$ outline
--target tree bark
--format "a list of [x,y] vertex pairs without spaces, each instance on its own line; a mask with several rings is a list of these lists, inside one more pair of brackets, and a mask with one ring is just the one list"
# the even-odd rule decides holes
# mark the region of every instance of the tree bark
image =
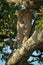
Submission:
[[23,43],[21,48],[20,49],[16,49],[18,50],[14,53],[13,54],[9,60],[8,59],[7,65],[12,65],[10,64],[14,65],[12,64],[17,65],[22,65],[22,62],[26,61],[31,55],[33,51],[40,47],[42,44],[43,46],[43,31],[40,32],[34,31],[33,35],[24,43]]
[[9,2],[20,3],[21,5],[22,1],[22,0],[6,0],[6,2]]

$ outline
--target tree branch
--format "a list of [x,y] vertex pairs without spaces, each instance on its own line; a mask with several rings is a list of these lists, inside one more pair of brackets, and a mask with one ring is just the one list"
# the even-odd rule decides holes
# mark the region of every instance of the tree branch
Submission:
[[[12,65],[10,64],[18,65],[22,65],[22,62],[26,61],[31,55],[33,51],[37,49],[39,45],[42,45],[43,45],[43,43],[40,42],[43,42],[43,31],[41,32],[34,31],[33,35],[24,43],[23,42],[22,47],[23,48],[17,49],[18,50],[14,53],[13,54],[9,60],[8,59],[7,65]],[[41,43],[42,44],[40,44],[40,43]],[[11,60],[12,60],[12,61],[11,62]]]

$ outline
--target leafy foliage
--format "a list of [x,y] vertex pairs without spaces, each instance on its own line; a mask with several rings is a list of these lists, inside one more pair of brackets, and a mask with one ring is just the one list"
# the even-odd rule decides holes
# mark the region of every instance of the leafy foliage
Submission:
[[39,30],[43,30],[43,6],[41,6],[41,9],[40,18],[41,19],[37,20],[36,24],[36,28]]
[[12,3],[7,3],[5,2],[7,1],[3,0],[4,1],[0,0],[0,35],[7,35],[7,36],[15,38],[17,32],[16,27],[17,20],[17,16],[15,15],[15,11],[20,9],[21,8],[18,4]]
[[36,26],[38,30],[42,30],[43,28],[43,16],[39,21],[38,19],[36,24],[38,24]]

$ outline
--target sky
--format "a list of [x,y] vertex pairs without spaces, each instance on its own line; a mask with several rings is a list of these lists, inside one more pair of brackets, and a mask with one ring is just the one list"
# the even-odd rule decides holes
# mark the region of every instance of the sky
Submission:
[[[3,48],[3,52],[9,53],[10,55],[11,51],[9,46],[5,46],[5,48]],[[5,60],[1,60],[2,56],[1,52],[0,54],[0,65],[5,65],[6,61]],[[32,62],[32,64],[37,65],[43,65],[43,63],[39,64],[38,61],[34,61],[36,62]],[[39,55],[40,51],[39,50],[39,54],[38,52],[37,54],[35,50],[33,53],[33,55],[36,54],[34,55]],[[27,60],[31,61],[33,58],[34,57],[31,57]],[[36,60],[35,57],[34,60]],[[42,55],[42,57],[43,57],[43,56]]]

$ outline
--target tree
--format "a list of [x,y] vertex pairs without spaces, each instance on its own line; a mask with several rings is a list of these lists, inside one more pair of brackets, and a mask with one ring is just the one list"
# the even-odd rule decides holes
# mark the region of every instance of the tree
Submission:
[[[16,39],[17,39],[16,45],[18,46],[18,44],[22,47],[19,48],[19,47],[17,47],[17,49],[16,52],[12,54],[12,56],[10,57],[10,59],[7,61],[7,65],[11,65],[12,64],[12,65],[22,65],[24,63],[24,61],[26,61],[28,59],[28,57],[30,57],[30,56],[34,50],[38,49],[43,50],[43,47],[42,46],[43,46],[43,12],[42,11],[43,11],[43,8],[41,9],[41,6],[43,6],[43,1],[42,0],[27,0],[27,1],[24,1],[24,3],[23,2],[22,0],[13,0],[13,1],[12,0],[9,0],[10,3],[12,1],[12,2],[16,2],[20,4],[23,3],[24,4],[25,8],[20,10],[19,12],[16,12],[16,13],[19,13],[17,14],[18,15],[18,21],[17,21],[17,36],[16,36]],[[32,19],[34,19],[34,22],[32,26]],[[36,13],[32,13],[32,11]],[[34,25],[35,25],[35,29],[34,29]],[[6,2],[8,2],[8,0]],[[40,2],[42,3],[40,4]],[[34,24],[34,23],[36,23]],[[19,43],[17,44],[17,43]],[[42,47],[42,48],[41,47]],[[12,61],[11,61],[12,60]]]

